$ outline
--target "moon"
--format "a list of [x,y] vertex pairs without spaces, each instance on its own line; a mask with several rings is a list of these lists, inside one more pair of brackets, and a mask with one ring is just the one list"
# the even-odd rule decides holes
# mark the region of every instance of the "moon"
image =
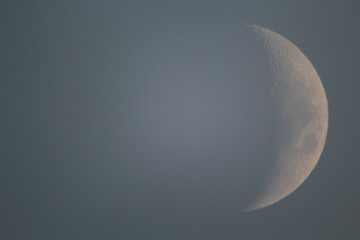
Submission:
[[200,26],[163,31],[141,46],[142,52],[134,62],[129,81],[119,83],[119,92],[115,91],[120,98],[113,112],[120,112],[119,123],[113,126],[120,130],[118,140],[121,144],[121,159],[126,159],[122,166],[124,170],[120,183],[132,182],[128,202],[138,199],[138,206],[143,206],[152,211],[148,216],[152,220],[152,214],[172,212],[174,219],[186,218],[188,222],[211,218],[216,222],[220,215],[226,218],[241,211],[249,211],[272,205],[290,194],[302,184],[317,164],[324,147],[328,124],[328,108],[325,92],[320,79],[311,63],[297,47],[280,35],[264,28],[252,25],[225,24],[218,27],[204,29]]
[[255,35],[267,54],[266,58],[270,66],[269,79],[271,82],[271,93],[275,103],[278,119],[278,124],[279,134],[276,140],[275,159],[268,172],[264,182],[260,190],[256,196],[243,211],[249,211],[259,209],[273,204],[286,197],[298,188],[306,179],[310,174],[316,165],[323,150],[325,144],[328,126],[328,104],[323,85],[314,67],[308,59],[297,47],[284,37],[270,30],[254,25],[247,25]]

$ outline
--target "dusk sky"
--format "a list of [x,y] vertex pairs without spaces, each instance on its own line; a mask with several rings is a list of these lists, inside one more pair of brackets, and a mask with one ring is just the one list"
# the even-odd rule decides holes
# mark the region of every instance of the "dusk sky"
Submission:
[[[360,2],[355,0],[333,1],[255,1],[159,1],[131,0],[80,1],[0,0],[0,239],[9,240],[146,240],[317,240],[360,240],[360,164],[359,160],[360,76]],[[279,133],[269,93],[270,86],[258,82],[266,71],[264,54],[239,27],[240,23],[254,24],[271,30],[285,37],[298,47],[312,63],[321,79],[328,100],[329,125],[326,143],[318,164],[304,183],[289,196],[265,208],[248,212],[240,211],[254,196],[271,162],[262,160],[271,158],[276,144],[272,139]]]

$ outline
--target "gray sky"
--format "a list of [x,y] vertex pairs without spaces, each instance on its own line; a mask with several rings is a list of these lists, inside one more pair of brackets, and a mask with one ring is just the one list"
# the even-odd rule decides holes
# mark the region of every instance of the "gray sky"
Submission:
[[[359,81],[360,3],[356,1],[119,1],[13,1],[1,0],[0,5],[0,210],[0,238],[5,240],[118,239],[134,240],[151,239],[191,240],[246,239],[252,240],[269,239],[279,240],[318,239],[359,239],[360,165],[358,159]],[[286,37],[302,50],[315,67],[323,83],[329,102],[329,131],[324,151],[318,164],[308,179],[292,194],[274,205],[257,211],[242,213],[235,210],[251,198],[254,186],[260,182],[262,174],[250,177],[248,170],[256,167],[259,162],[249,161],[271,154],[271,105],[262,105],[268,97],[264,87],[246,79],[256,78],[261,68],[260,51],[251,56],[251,42],[239,44],[237,28],[239,22],[254,24],[268,28]],[[261,115],[245,120],[243,116],[255,116],[253,109],[261,109]],[[240,56],[250,56],[244,64]],[[220,165],[218,159],[226,159]]]

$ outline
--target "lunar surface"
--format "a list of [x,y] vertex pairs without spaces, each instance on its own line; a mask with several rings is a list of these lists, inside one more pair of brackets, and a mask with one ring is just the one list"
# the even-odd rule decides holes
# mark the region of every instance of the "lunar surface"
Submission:
[[326,96],[320,79],[311,63],[297,47],[283,37],[259,26],[235,25],[203,29],[201,25],[191,28],[164,30],[139,47],[143,49],[132,64],[139,67],[129,70],[132,78],[122,84],[118,94],[122,97],[116,111],[121,113],[120,127],[122,147],[121,159],[129,159],[123,167],[127,172],[118,182],[133,182],[130,198],[143,199],[138,205],[149,209],[149,215],[172,211],[175,218],[198,219],[200,215],[206,220],[210,211],[216,216],[229,216],[235,212],[259,209],[270,205],[284,198],[301,185],[316,165],[323,149],[328,128],[328,110]]
[[252,25],[248,26],[253,32],[267,52],[267,56],[270,66],[269,80],[272,82],[272,87],[271,92],[276,104],[278,119],[278,128],[279,134],[277,138],[277,143],[275,155],[275,160],[272,164],[262,187],[258,194],[245,210],[254,210],[268,206],[286,197],[301,185],[313,170],[319,159],[325,143],[328,125],[328,107],[325,92],[319,76],[311,63],[307,58],[298,48],[285,38],[278,34],[267,29]]

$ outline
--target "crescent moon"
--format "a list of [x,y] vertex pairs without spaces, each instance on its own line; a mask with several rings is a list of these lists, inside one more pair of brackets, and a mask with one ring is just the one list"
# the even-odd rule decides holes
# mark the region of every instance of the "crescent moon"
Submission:
[[325,144],[328,126],[328,103],[322,83],[316,71],[311,63],[308,59],[297,47],[284,37],[270,30],[254,25],[248,25],[260,42],[267,53],[268,62],[270,65],[270,79],[272,82],[272,87],[271,92],[276,104],[279,121],[279,138],[277,139],[276,156],[275,161],[272,166],[261,189],[257,195],[245,209],[244,211],[256,210],[273,204],[286,197],[298,188],[306,179],[310,174],[316,165],[321,155]]

